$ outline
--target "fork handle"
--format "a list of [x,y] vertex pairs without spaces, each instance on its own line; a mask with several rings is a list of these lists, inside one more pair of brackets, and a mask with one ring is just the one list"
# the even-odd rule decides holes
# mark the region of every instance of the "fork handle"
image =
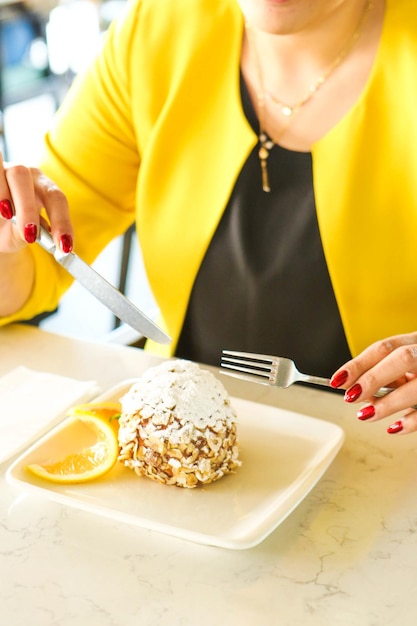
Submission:
[[328,378],[321,377],[310,375],[303,375],[305,374],[301,375],[299,379],[300,381],[323,386],[330,386],[330,379]]
[[[299,380],[307,383],[316,384],[324,386],[330,386],[330,379],[316,376],[308,375],[303,375]],[[388,387],[383,387],[376,391],[373,397],[379,398],[384,396],[394,391],[394,388]]]

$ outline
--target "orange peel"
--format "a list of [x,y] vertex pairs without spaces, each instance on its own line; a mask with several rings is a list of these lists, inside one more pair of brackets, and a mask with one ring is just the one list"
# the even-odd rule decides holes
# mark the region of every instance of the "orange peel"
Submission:
[[112,425],[97,415],[86,413],[78,413],[67,420],[80,421],[91,431],[96,440],[92,445],[87,446],[76,452],[71,452],[57,459],[53,459],[40,463],[32,463],[25,468],[36,476],[51,482],[65,484],[87,482],[102,476],[111,470],[117,460],[119,450],[117,436]]

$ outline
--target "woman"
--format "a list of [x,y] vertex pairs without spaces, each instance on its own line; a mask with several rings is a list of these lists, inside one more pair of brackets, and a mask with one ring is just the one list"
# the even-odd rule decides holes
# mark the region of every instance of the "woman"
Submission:
[[[399,389],[359,410],[359,419],[377,420],[416,404],[417,305],[410,296],[417,286],[416,228],[417,186],[417,122],[412,105],[416,101],[417,11],[412,0],[222,0],[130,0],[125,17],[114,25],[95,64],[73,87],[48,134],[41,170],[6,165],[0,177],[1,251],[0,308],[3,324],[53,309],[70,280],[54,261],[35,245],[42,206],[56,242],[67,253],[75,243],[79,255],[90,263],[109,240],[136,223],[148,276],[176,355],[218,365],[221,348],[273,353],[294,358],[301,371],[322,375],[334,374],[332,386],[347,388],[346,401],[370,401],[377,388],[395,381]],[[408,416],[388,429],[392,432],[417,431],[417,411],[411,410]],[[15,210],[17,228],[8,221]],[[396,336],[367,348],[382,338]]]

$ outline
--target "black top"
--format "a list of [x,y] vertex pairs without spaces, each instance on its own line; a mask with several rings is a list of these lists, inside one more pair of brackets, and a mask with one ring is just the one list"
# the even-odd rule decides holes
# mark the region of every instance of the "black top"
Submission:
[[[262,189],[258,145],[253,150],[243,168],[196,278],[175,356],[219,366],[222,348],[291,357],[302,372],[329,377],[342,363],[351,358],[325,261],[317,222],[313,187],[311,154],[291,151],[275,145],[269,153],[268,169],[271,191],[266,194]],[[242,79],[241,91],[243,110],[256,133],[258,122],[245,85]]]

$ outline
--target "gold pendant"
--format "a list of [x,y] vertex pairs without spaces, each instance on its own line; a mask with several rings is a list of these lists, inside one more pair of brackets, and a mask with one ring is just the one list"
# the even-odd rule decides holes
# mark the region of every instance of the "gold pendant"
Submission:
[[263,191],[267,192],[271,191],[269,183],[269,179],[267,165],[267,160],[269,156],[269,153],[267,149],[263,144],[259,149],[258,154],[260,160],[262,177],[262,185]]

